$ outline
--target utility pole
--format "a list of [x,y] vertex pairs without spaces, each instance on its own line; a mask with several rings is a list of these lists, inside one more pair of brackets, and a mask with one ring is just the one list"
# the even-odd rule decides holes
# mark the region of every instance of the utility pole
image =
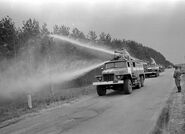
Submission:
[[51,42],[49,38],[49,42],[48,45],[49,43],[48,48],[48,62],[49,66],[48,64],[49,72],[49,82],[50,82],[49,86],[52,100],[54,101],[55,97],[53,87],[52,76],[51,67],[50,69],[50,64],[52,60],[51,55],[51,53],[49,53],[49,49],[51,52],[50,47],[51,49],[50,45],[51,47]]
[[[31,92],[28,88],[27,94],[28,108],[31,109],[32,109],[32,99]],[[31,52],[29,50],[29,52],[28,55],[29,53],[28,58],[29,58],[28,61],[28,66],[30,67],[32,63],[31,60]],[[29,70],[28,73],[30,73],[30,69],[27,70]],[[31,47],[31,49],[32,49],[32,48]]]
[[[51,69],[49,64],[49,75],[50,86],[50,90],[52,98],[54,99],[54,95],[53,86],[52,78],[52,74]],[[51,59],[51,55],[49,55],[48,59],[49,57],[49,62],[50,64]]]

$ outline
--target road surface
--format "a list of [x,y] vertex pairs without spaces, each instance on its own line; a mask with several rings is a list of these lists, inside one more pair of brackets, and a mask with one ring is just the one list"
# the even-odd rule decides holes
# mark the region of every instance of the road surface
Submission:
[[0,129],[0,134],[145,134],[149,133],[154,126],[162,107],[165,105],[165,101],[167,100],[175,85],[172,76],[172,70],[167,70],[164,72],[157,78],[146,79],[144,87],[140,89],[134,90],[132,94],[128,95],[120,94],[116,92],[109,92],[107,96],[101,97],[97,96],[96,94],[82,97],[75,102],[71,103],[67,103],[63,105],[50,110],[45,111],[37,115],[32,117],[28,117],[16,123]]

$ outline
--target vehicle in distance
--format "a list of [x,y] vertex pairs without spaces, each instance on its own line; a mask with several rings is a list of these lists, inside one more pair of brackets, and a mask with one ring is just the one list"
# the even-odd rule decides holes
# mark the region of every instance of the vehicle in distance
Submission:
[[151,63],[148,63],[144,64],[144,66],[145,76],[148,77],[154,76],[157,77],[159,76],[160,69],[159,64],[158,66],[153,58],[151,58]]
[[160,70],[158,65],[153,64],[151,65],[147,65],[145,68],[145,75],[146,77],[150,77],[153,76],[158,77],[159,75]]

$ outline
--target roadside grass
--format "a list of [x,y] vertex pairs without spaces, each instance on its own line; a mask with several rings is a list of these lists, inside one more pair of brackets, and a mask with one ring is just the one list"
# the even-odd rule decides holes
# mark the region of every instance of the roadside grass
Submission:
[[185,134],[185,76],[183,76],[182,80],[183,82],[182,87],[182,91],[181,93],[177,93],[177,91],[176,86],[171,94],[167,101],[165,106],[164,107],[161,112],[154,128],[151,132],[151,134]]
[[95,91],[92,85],[88,85],[80,87],[74,88],[65,88],[65,89],[57,87],[55,87],[59,85],[57,85],[53,87],[54,96],[52,96],[49,88],[47,86],[47,89],[41,91],[34,94],[32,94],[32,104],[33,108],[31,109],[28,108],[27,99],[26,94],[23,94],[16,98],[15,99],[6,101],[0,104],[0,123],[6,120],[9,120],[14,118],[19,117],[25,114],[30,113],[36,112],[42,109],[48,108],[52,104],[58,102],[64,102],[72,100],[77,98],[83,95],[86,95],[94,93]]
[[[32,95],[32,102],[33,108],[31,109],[28,108],[27,100],[26,96],[19,98],[16,99],[11,102],[10,101],[1,105],[0,110],[0,124],[5,121],[8,120],[9,120],[22,116],[26,114],[37,112],[43,109],[45,109],[49,108],[53,106],[59,105],[63,103],[69,102],[80,97],[80,96],[92,94],[95,92],[93,86],[89,85],[87,86],[75,88],[71,88],[59,90],[54,93],[54,96],[51,97],[48,91],[45,90],[44,92],[45,96],[43,96],[42,92]],[[48,95],[47,93],[45,92],[48,92]]]
[[182,92],[180,93],[176,93],[174,98],[174,102],[172,106],[171,106],[169,126],[168,128],[168,132],[171,134],[185,134],[185,74],[182,78]]

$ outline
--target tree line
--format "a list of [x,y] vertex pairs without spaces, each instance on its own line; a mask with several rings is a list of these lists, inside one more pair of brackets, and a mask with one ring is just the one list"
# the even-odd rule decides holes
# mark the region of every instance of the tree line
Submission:
[[114,50],[117,49],[126,48],[129,52],[130,53],[137,58],[148,61],[150,61],[150,57],[154,58],[157,63],[166,66],[173,64],[166,60],[166,59],[161,53],[151,48],[144,46],[140,43],[138,43],[135,41],[123,39],[112,38],[112,37],[109,33],[101,32],[98,36],[97,34],[94,30],[90,30],[87,35],[77,28],[71,28],[67,26],[63,25],[54,25],[53,28],[52,32],[48,30],[47,25],[46,23],[45,23],[41,25],[38,23],[40,22],[35,19],[31,19],[31,18],[27,20],[22,22],[22,27],[17,28],[14,21],[8,15],[0,20],[0,60],[4,59],[5,58],[13,58],[22,50],[30,45],[30,43],[26,43],[30,40],[39,40],[39,41],[41,45],[42,49],[41,49],[43,53],[50,51],[51,48],[53,43],[48,36],[50,34],[55,34],[64,36],[78,40],[82,42],[90,43],[98,45],[103,45],[108,47]]

